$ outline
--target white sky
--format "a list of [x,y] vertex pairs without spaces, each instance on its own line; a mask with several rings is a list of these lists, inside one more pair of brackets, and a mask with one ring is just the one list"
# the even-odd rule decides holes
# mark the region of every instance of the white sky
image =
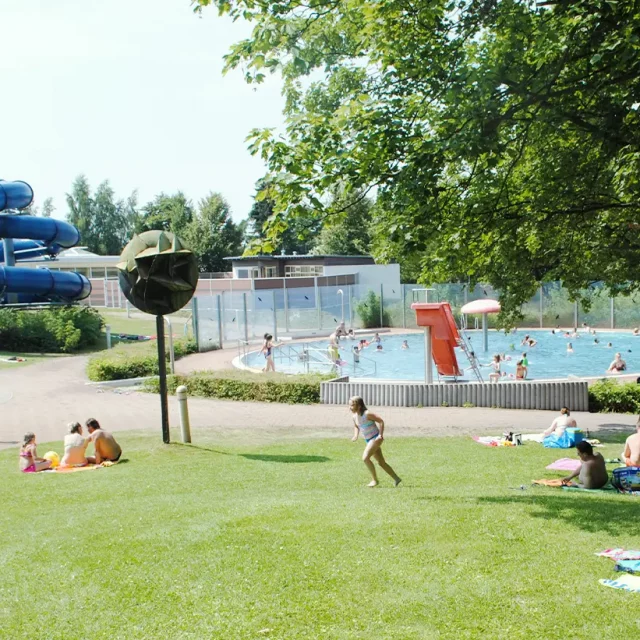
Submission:
[[206,9],[200,18],[192,12],[189,0],[0,0],[0,177],[8,180],[23,179],[32,185],[38,205],[47,197],[53,197],[57,218],[67,214],[65,195],[77,174],[86,173],[92,187],[109,178],[118,198],[138,189],[141,204],[161,192],[172,193],[179,189],[195,201],[210,191],[219,191],[230,203],[236,221],[245,218],[251,206],[255,182],[264,174],[263,162],[249,155],[245,139],[251,128],[282,125],[280,82],[276,77],[257,87],[245,84],[241,69],[222,76],[222,57],[233,43],[250,34],[250,25],[218,17],[215,7]]

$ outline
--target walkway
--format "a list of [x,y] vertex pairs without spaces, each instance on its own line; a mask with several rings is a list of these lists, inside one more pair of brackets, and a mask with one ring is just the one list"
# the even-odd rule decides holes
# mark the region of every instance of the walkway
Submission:
[[[80,356],[46,361],[17,369],[0,371],[0,448],[15,446],[27,431],[34,431],[41,442],[62,440],[68,421],[83,421],[90,417],[96,417],[106,429],[114,431],[145,429],[160,432],[159,401],[157,396],[128,390],[100,390],[87,385],[84,372],[88,357]],[[346,407],[267,404],[193,398],[189,403],[192,427],[196,436],[199,428],[227,443],[254,443],[329,437],[351,437],[351,425]],[[499,434],[506,430],[537,432],[549,425],[556,413],[541,411],[525,411],[475,408],[389,408],[380,411],[386,421],[389,436],[422,436],[483,435]],[[576,418],[580,426],[593,432],[632,433],[636,416],[626,415],[576,413]],[[170,420],[174,428],[179,424],[176,398],[170,398]],[[228,358],[229,353],[220,352],[218,358]]]

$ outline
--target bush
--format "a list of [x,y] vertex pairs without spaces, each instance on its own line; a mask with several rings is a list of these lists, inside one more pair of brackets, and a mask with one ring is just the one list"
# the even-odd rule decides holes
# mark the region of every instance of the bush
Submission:
[[[158,375],[157,343],[153,341],[136,344],[120,344],[109,350],[101,352],[90,359],[87,368],[87,374],[90,380],[98,382],[103,381],[117,380]],[[180,340],[174,342],[174,354],[177,359],[198,351],[194,340]],[[166,360],[169,361],[170,357],[167,346],[166,355]]]
[[369,290],[363,299],[355,302],[355,308],[357,313],[361,320],[363,328],[373,328],[391,325],[390,317],[388,311],[383,310],[381,323],[380,310],[380,298],[374,291]]
[[589,389],[589,410],[593,412],[622,413],[640,414],[640,385],[633,383],[620,384],[613,380],[606,380],[592,385]]
[[88,347],[98,342],[104,321],[97,311],[89,307],[79,305],[77,306],[63,306],[37,310],[0,309],[0,344],[4,350],[20,352],[33,352],[68,353]]
[[[197,372],[187,376],[168,376],[168,385],[169,393],[174,394],[178,386],[186,385],[190,396],[226,399],[242,401],[271,402],[293,404],[316,404],[320,402],[320,383],[333,377],[314,374],[289,376],[282,374],[256,374],[233,370],[224,370],[217,372]],[[145,382],[145,390],[156,393],[160,392],[158,379]]]

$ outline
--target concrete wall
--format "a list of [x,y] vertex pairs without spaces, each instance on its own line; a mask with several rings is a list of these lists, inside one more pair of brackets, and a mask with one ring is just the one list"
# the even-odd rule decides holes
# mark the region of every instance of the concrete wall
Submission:
[[388,265],[351,265],[339,266],[333,265],[324,267],[324,274],[328,276],[352,273],[356,273],[358,278],[358,284],[362,286],[368,286],[379,291],[380,283],[386,287],[400,287],[400,265],[396,264],[390,264]]
[[471,383],[431,384],[392,382],[351,382],[348,377],[321,383],[321,402],[325,404],[335,404],[346,405],[350,397],[356,395],[361,396],[367,405],[376,406],[403,406],[407,407],[462,406],[466,403],[479,407],[492,407],[518,409],[558,410],[563,406],[567,406],[573,411],[588,411],[588,384],[584,381],[558,382],[554,381],[538,382],[503,382],[492,384]]

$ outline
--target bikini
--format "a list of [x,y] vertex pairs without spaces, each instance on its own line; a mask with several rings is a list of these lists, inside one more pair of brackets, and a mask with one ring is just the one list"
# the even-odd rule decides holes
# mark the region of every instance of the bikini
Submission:
[[[32,463],[32,464],[23,469],[22,470],[23,473],[27,473],[36,472],[36,467],[35,463]],[[29,453],[24,452],[20,452],[19,455],[21,458],[32,459],[32,455]]]
[[369,419],[364,415],[355,414],[355,422],[367,444],[379,436],[379,430],[375,421]]

